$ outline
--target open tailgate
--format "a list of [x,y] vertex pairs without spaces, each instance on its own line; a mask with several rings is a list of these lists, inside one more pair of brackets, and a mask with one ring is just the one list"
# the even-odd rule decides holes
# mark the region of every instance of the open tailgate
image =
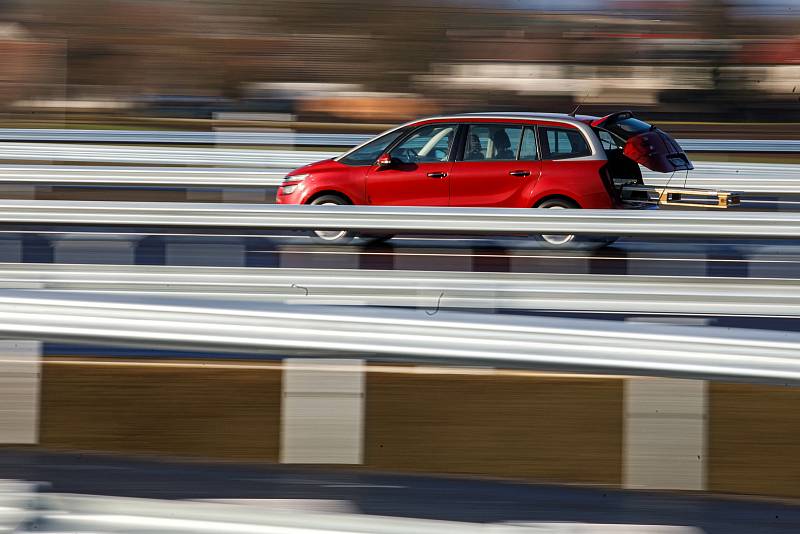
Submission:
[[625,141],[624,155],[632,160],[653,171],[667,173],[692,170],[694,167],[680,145],[667,133],[637,118],[629,110],[612,114],[592,122],[592,126],[609,132]]

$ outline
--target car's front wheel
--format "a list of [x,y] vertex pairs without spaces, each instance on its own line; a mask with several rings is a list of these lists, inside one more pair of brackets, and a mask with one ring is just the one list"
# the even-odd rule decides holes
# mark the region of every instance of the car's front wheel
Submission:
[[[312,230],[309,235],[315,242],[320,243],[331,244],[335,243],[338,244],[347,243],[351,241],[355,235],[351,232],[346,230]],[[343,198],[336,195],[323,195],[313,200],[309,205],[346,205],[350,203]]]

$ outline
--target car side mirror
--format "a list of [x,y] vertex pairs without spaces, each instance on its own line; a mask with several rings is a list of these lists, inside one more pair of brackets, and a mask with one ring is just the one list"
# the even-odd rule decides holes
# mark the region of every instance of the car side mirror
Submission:
[[378,159],[376,163],[379,167],[386,168],[391,166],[393,162],[392,157],[388,154],[382,154]]

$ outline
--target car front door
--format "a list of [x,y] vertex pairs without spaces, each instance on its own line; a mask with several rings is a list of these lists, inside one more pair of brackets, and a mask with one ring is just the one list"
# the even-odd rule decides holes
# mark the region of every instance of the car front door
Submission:
[[366,188],[368,203],[376,205],[445,206],[449,204],[451,156],[459,124],[432,124],[418,128],[412,132],[389,152],[391,164],[383,166],[377,164],[372,167],[367,175]]
[[524,192],[529,191],[534,187],[541,173],[541,163],[538,156],[535,127],[525,127],[521,124],[495,124],[479,123],[468,125],[464,145],[451,169],[451,205],[465,207],[522,207],[527,197]]

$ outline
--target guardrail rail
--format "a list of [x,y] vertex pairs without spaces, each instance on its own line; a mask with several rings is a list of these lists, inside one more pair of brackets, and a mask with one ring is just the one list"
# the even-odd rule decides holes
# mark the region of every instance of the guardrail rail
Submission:
[[150,295],[162,294],[308,304],[364,305],[438,308],[515,309],[561,311],[615,312],[619,313],[761,315],[767,316],[800,317],[800,280],[793,279],[575,274],[501,273],[389,270],[220,267],[88,265],[1,263],[0,268],[0,285],[6,288],[38,288],[58,291]]
[[[211,132],[195,131],[88,130],[66,129],[6,128],[0,130],[0,141],[10,142],[65,143],[163,144],[222,144],[245,145],[282,145],[350,147],[363,143],[374,136],[369,134],[341,133],[318,133],[239,131],[228,130]],[[800,140],[738,139],[708,139],[688,138],[677,141],[685,150],[702,152],[800,152]]]
[[432,315],[421,310],[325,307],[313,307],[161,296],[108,296],[8,289],[0,294],[0,337],[92,344],[241,353],[262,353],[309,356],[353,354],[377,360],[488,366],[569,372],[586,371],[619,374],[729,380],[800,385],[800,333],[785,332],[527,316],[477,314],[442,311]]
[[688,211],[668,210],[553,210],[497,208],[404,207],[338,205],[334,206],[204,203],[55,201],[19,200],[2,199],[0,203],[0,222],[33,224],[136,225],[199,227],[205,226],[286,229],[346,229],[356,231],[396,233],[471,234],[570,234],[609,236],[669,236],[690,237],[703,236],[749,238],[800,238],[800,214],[788,212]]

